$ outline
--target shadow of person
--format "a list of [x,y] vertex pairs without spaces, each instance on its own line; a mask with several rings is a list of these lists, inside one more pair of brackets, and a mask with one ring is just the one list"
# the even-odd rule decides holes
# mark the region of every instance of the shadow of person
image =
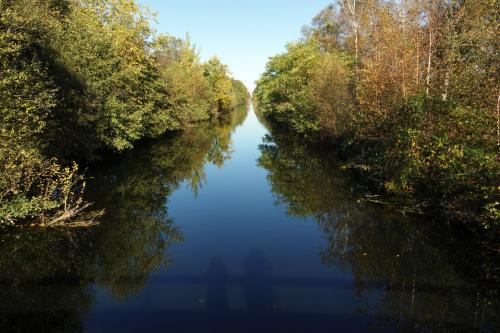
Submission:
[[268,273],[271,271],[271,265],[259,250],[252,249],[244,262],[244,266],[247,274],[244,285],[247,308],[250,313],[262,313],[271,312],[274,307],[274,302],[273,285],[272,280]]
[[213,257],[205,274],[207,283],[206,306],[207,313],[216,314],[223,314],[227,312],[229,308],[227,294],[228,271],[223,262],[219,258]]

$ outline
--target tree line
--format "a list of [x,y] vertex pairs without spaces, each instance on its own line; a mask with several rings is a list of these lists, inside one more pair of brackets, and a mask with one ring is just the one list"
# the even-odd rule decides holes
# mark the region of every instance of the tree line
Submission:
[[132,0],[0,0],[0,224],[14,224],[29,221],[45,224],[62,222],[79,214],[88,205],[80,198],[85,186],[77,162],[97,161],[103,154],[131,149],[137,141],[143,138],[155,138],[168,131],[180,130],[192,123],[213,119],[248,101],[248,92],[242,83],[232,78],[227,66],[215,57],[206,62],[201,61],[196,48],[189,40],[155,33],[149,24],[155,16]]
[[500,220],[500,92],[498,84],[498,37],[500,4],[498,0],[340,0],[321,11],[304,30],[301,40],[288,44],[286,52],[270,58],[265,72],[258,82],[254,95],[259,111],[270,120],[290,128],[298,134],[333,144],[333,151],[346,160],[346,167],[362,176],[380,191],[402,200],[416,210],[436,208],[464,221],[478,221],[483,227],[490,227]]

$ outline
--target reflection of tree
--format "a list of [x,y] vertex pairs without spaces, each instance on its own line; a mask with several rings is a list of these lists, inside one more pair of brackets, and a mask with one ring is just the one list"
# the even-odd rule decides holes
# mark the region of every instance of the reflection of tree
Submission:
[[222,167],[225,161],[231,158],[231,154],[234,152],[232,148],[231,134],[237,126],[243,123],[247,115],[247,106],[243,105],[236,108],[233,112],[227,113],[222,115],[221,119],[218,120],[220,125],[214,128],[214,134],[212,143],[207,155],[207,160],[217,166]]
[[[366,301],[362,309],[372,320],[374,327],[382,328],[392,327],[401,332],[447,330],[488,331],[499,322],[495,312],[498,308],[498,273],[495,262],[496,254],[487,252],[475,244],[467,233],[440,221],[433,222],[401,216],[379,207],[369,206],[355,198],[357,191],[335,164],[335,160],[318,148],[306,145],[303,141],[283,135],[279,130],[269,127],[272,132],[260,147],[261,153],[259,164],[268,171],[268,178],[278,203],[287,206],[289,214],[296,216],[310,216],[316,219],[327,241],[327,247],[322,251],[321,256],[325,264],[335,264],[353,272],[358,296]],[[376,305],[369,300],[377,299]]]
[[99,229],[95,234],[96,252],[96,270],[98,282],[108,287],[116,297],[124,298],[131,292],[141,289],[151,271],[170,261],[165,251],[171,243],[181,239],[180,233],[168,217],[167,206],[167,199],[183,180],[198,182],[197,175],[202,174],[205,156],[210,146],[211,136],[204,128],[192,129],[185,133],[168,138],[151,146],[142,148],[123,157],[123,162],[100,173],[89,187],[98,190],[89,198],[100,208],[106,208],[106,214]]
[[1,254],[0,259],[0,332],[75,332],[82,331],[81,320],[83,314],[89,310],[92,302],[91,296],[86,289],[87,284],[79,273],[79,267],[88,266],[88,258],[81,254],[89,252],[88,235],[86,231],[70,239],[59,231],[27,231],[14,234],[2,234],[0,241]]
[[0,298],[0,332],[7,332],[72,332],[82,330],[81,323],[83,316],[92,306],[92,293],[88,287],[92,282],[105,287],[118,299],[123,299],[142,288],[151,272],[163,265],[167,266],[172,260],[168,255],[168,246],[183,239],[181,232],[168,217],[167,204],[168,197],[184,180],[196,191],[204,181],[204,166],[206,162],[220,164],[208,155],[215,143],[224,142],[216,148],[228,159],[231,143],[230,137],[235,127],[241,123],[246,115],[246,108],[230,114],[213,124],[194,127],[143,146],[122,156],[110,166],[96,172],[89,185],[89,200],[95,202],[95,208],[107,210],[101,225],[93,229],[69,233],[58,230],[46,231],[27,231],[5,234],[0,237]]
[[[211,159],[211,152],[217,150],[228,159],[231,143],[231,135],[237,123],[223,118],[216,123],[196,127],[166,138],[148,147],[131,152],[123,158],[123,162],[100,173],[94,182],[98,191],[89,200],[106,209],[107,213],[100,228],[102,231],[96,233],[96,242],[101,248],[97,249],[97,260],[98,282],[109,287],[115,296],[123,298],[132,292],[139,290],[143,287],[150,272],[163,264],[167,266],[171,259],[165,252],[171,243],[181,240],[182,236],[178,229],[168,217],[167,200],[174,190],[184,181],[188,182],[195,193],[205,180],[204,167],[206,161],[222,165]],[[236,110],[233,114],[240,114],[243,110]]]

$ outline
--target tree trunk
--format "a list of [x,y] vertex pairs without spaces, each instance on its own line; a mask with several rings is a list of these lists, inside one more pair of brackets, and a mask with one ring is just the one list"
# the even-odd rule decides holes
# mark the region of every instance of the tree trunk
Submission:
[[356,27],[355,30],[355,62],[356,80],[358,79],[358,59],[359,55],[358,50],[358,32]]
[[416,86],[418,90],[420,90],[420,86],[419,88],[420,82],[420,31],[417,32],[416,41]]
[[449,69],[447,69],[445,75],[443,91],[442,95],[442,99],[443,101],[447,101],[448,97],[449,84],[450,78],[449,80],[450,74]]
[[430,90],[430,85],[431,69],[432,65],[433,47],[433,31],[432,27],[433,21],[432,23],[433,9],[433,1],[431,1],[430,4],[431,7],[429,13],[429,27],[428,25],[429,33],[429,41],[428,52],[427,69],[426,90],[426,95],[429,96]]
[[429,26],[429,45],[428,52],[427,69],[426,88],[426,95],[429,96],[430,86],[431,69],[432,65],[432,57],[433,53],[432,51],[433,41],[432,30]]

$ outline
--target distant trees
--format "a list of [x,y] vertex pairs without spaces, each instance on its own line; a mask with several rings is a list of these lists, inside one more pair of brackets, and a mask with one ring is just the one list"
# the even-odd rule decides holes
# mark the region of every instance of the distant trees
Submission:
[[236,108],[244,106],[247,106],[250,99],[250,93],[242,81],[241,81],[233,79],[231,81],[232,87],[231,104],[232,108]]
[[211,116],[209,101],[210,93],[208,83],[203,74],[203,66],[195,49],[191,44],[189,37],[184,40],[166,35],[160,35],[155,39],[153,50],[153,55],[156,60],[162,83],[169,90],[169,102],[170,106],[169,111],[172,115],[170,118],[175,120],[172,127],[178,127],[190,122],[205,120]]
[[327,137],[338,144],[352,165],[361,170],[383,190],[415,200],[415,204],[443,207],[464,219],[482,217],[489,221],[499,221],[500,211],[498,180],[500,176],[499,144],[500,134],[497,34],[499,26],[500,1],[422,0],[388,1],[360,0],[345,0],[329,6],[313,19],[312,25],[303,29],[304,39],[289,45],[287,52],[270,60],[266,71],[258,83],[255,96],[262,113],[305,135]]
[[[230,100],[241,92],[233,91],[230,74],[225,66],[212,60],[203,65],[188,39],[184,41],[170,36],[155,36],[149,26],[150,14],[132,0],[0,0],[0,223],[15,223],[25,218],[39,216],[44,212],[52,216],[65,199],[58,192],[69,176],[75,184],[79,178],[75,168],[64,171],[70,160],[94,160],[104,149],[119,152],[132,148],[135,141],[145,137],[156,137],[169,130],[181,129],[188,123],[216,117],[223,111],[231,108]],[[78,200],[78,192],[74,196],[74,205]]]
[[316,109],[311,97],[309,82],[318,67],[319,59],[321,56],[319,45],[315,40],[309,40],[305,42],[295,43],[289,44],[286,53],[276,56],[270,59],[267,65],[266,70],[259,81],[255,92],[259,103],[259,107],[262,112],[276,121],[289,124],[295,131],[305,134],[319,131],[320,126],[319,121],[316,115]]
[[211,95],[210,101],[211,105],[217,112],[221,112],[230,108],[231,104],[231,99],[232,83],[228,76],[228,69],[226,65],[222,64],[218,58],[214,57],[204,64],[204,76],[208,82]]

